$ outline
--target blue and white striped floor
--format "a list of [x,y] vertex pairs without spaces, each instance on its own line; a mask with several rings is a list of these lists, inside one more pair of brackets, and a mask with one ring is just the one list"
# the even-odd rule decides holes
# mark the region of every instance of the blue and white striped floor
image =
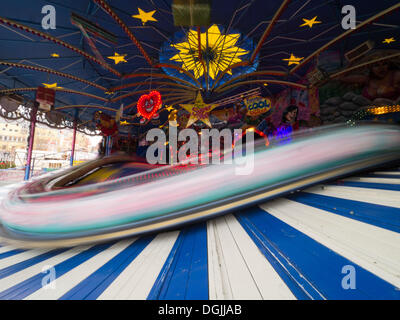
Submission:
[[[0,248],[0,299],[241,299],[400,299],[400,171],[373,173],[346,179],[333,184],[325,184],[239,212],[185,228],[181,230],[96,245],[50,250],[24,250],[4,244]],[[5,194],[9,188],[2,186],[1,193]]]

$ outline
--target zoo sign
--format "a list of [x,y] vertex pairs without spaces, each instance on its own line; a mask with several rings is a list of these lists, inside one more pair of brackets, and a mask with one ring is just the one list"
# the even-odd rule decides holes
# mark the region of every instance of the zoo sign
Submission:
[[244,102],[245,106],[246,104],[247,111],[247,115],[254,116],[255,116],[268,112],[271,108],[271,102],[269,99],[260,97],[252,97],[254,98],[245,99]]

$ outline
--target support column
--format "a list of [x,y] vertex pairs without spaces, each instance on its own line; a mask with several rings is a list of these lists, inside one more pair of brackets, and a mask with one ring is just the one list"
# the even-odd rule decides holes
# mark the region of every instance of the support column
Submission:
[[31,111],[31,117],[30,130],[28,146],[27,161],[26,160],[25,175],[24,180],[26,181],[30,179],[31,164],[33,148],[35,131],[36,123],[37,112],[38,110],[37,104],[34,104]]
[[73,134],[72,145],[70,161],[70,166],[74,166],[73,165],[75,150],[76,135],[77,129],[77,121],[75,118],[73,126]]

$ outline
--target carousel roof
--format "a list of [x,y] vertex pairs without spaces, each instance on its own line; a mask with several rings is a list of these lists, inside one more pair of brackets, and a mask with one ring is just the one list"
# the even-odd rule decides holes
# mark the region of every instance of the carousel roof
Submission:
[[[55,109],[71,118],[75,117],[90,127],[94,112],[100,110],[113,115],[123,105],[125,118],[137,113],[136,105],[140,96],[152,90],[159,90],[166,105],[193,102],[199,89],[208,103],[256,88],[260,89],[263,95],[273,95],[288,87],[306,89],[313,83],[304,75],[315,66],[319,53],[338,52],[346,64],[345,54],[363,44],[375,50],[399,48],[400,38],[399,13],[400,3],[396,0],[367,1],[363,0],[350,0],[343,3],[339,0],[274,0],[268,1],[244,0],[198,0],[192,1],[172,0],[107,0],[56,1],[2,0],[0,19],[0,95],[13,93],[34,101],[37,86],[43,86],[56,89]],[[341,23],[346,14],[341,11],[345,4],[355,6],[357,28],[345,30]],[[54,7],[56,16],[50,16],[51,12],[49,5]],[[323,76],[327,76],[330,70],[322,70]]]

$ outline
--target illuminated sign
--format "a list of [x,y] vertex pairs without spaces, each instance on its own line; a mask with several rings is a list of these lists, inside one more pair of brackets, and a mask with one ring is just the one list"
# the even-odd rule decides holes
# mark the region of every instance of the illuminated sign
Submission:
[[260,97],[252,97],[254,98],[249,98],[244,100],[244,104],[246,105],[247,111],[247,115],[254,116],[255,116],[268,112],[271,108],[271,102],[269,99]]

